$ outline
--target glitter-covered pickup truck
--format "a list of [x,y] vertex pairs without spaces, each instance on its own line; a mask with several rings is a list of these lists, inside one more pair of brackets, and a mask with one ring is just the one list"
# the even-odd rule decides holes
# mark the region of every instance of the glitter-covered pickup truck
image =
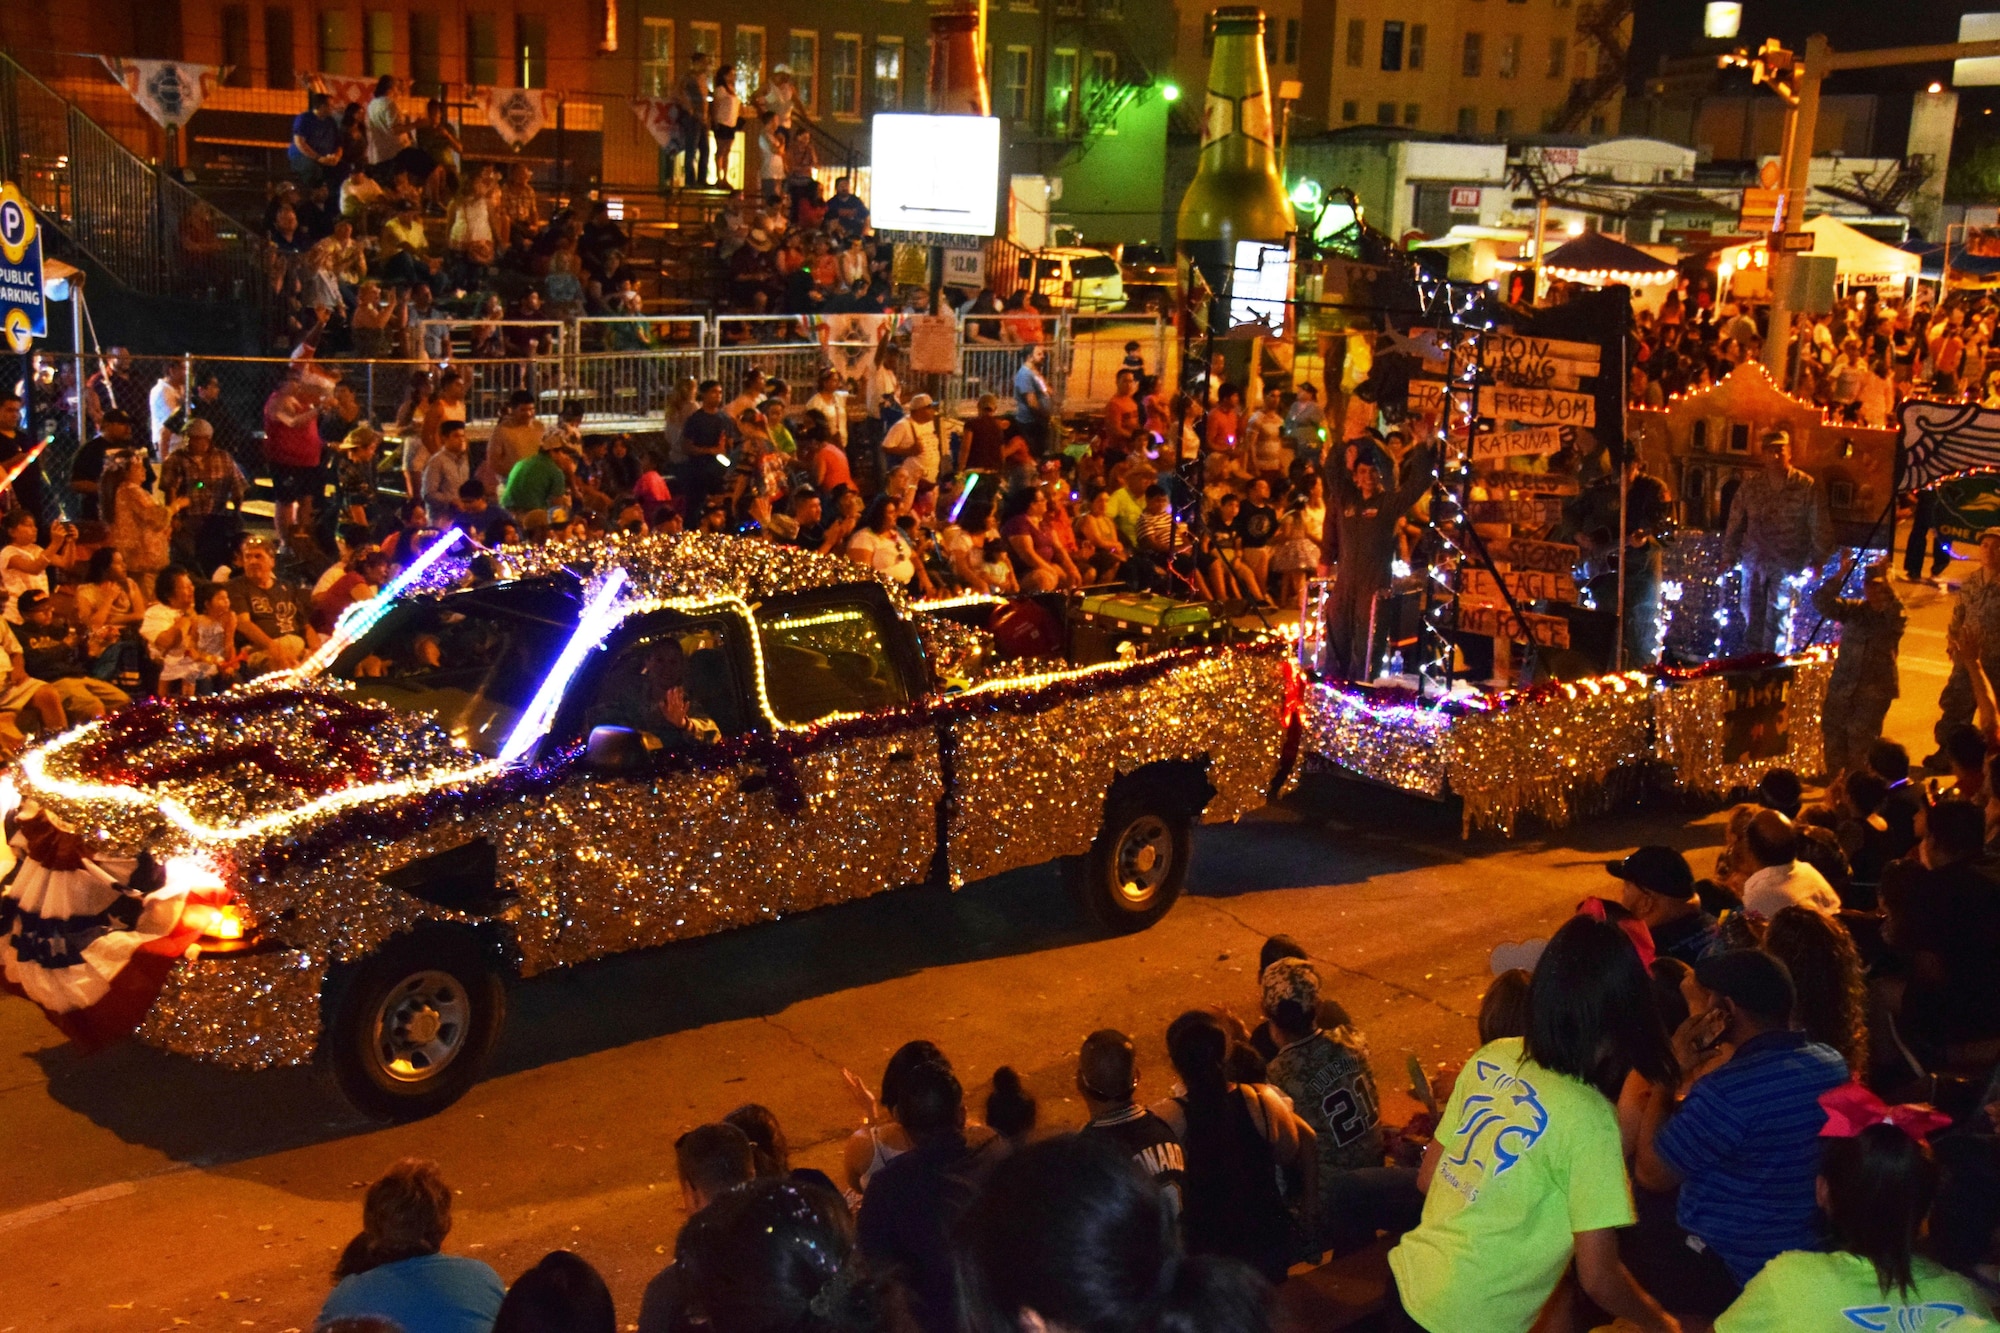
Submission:
[[451,1102],[475,1080],[503,1022],[506,980],[915,884],[956,884],[1064,856],[1086,910],[1108,930],[1142,929],[1168,910],[1185,880],[1191,822],[1231,819],[1266,802],[1283,775],[1293,679],[1275,643],[1179,651],[1079,668],[1061,660],[1003,660],[982,624],[991,598],[919,607],[850,562],[746,540],[694,534],[481,554],[434,547],[408,584],[348,613],[327,645],[297,671],[208,699],[140,705],[32,749],[0,788],[7,838],[0,949],[6,987],[36,1001],[81,1044],[136,1034],[159,1048],[248,1068],[321,1061],[360,1108],[389,1117],[423,1116]]

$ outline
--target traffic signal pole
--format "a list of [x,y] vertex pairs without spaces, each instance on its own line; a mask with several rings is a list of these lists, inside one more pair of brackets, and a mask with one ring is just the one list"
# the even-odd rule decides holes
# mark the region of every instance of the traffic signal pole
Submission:
[[1827,74],[1847,70],[1925,63],[2000,55],[2000,41],[1961,42],[1835,54],[1824,35],[1809,36],[1801,60],[1792,71],[1767,71],[1761,81],[1770,81],[1782,92],[1788,74],[1795,100],[1782,171],[1786,195],[1769,240],[1771,298],[1768,327],[1760,357],[1776,382],[1784,385],[1792,317],[1789,287],[1798,256],[1782,249],[1782,230],[1794,230],[1802,221],[1808,189],[1822,83]]

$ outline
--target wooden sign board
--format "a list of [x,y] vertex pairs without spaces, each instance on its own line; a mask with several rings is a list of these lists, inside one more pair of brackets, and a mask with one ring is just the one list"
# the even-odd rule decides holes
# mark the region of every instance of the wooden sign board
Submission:
[[1601,349],[1594,344],[1528,337],[1498,332],[1488,334],[1484,343],[1483,364],[1503,383],[1536,385],[1545,384],[1556,367],[1561,366],[1581,375],[1596,375],[1601,368]]
[[1562,618],[1529,613],[1518,619],[1501,607],[1461,604],[1457,607],[1457,628],[1459,632],[1526,642],[1532,632],[1533,642],[1544,647],[1566,649],[1570,646],[1568,621]]
[[1573,545],[1533,541],[1521,537],[1488,542],[1488,554],[1497,562],[1508,564],[1516,570],[1532,570],[1564,574],[1571,574],[1580,561],[1580,549]]
[[1558,428],[1545,426],[1516,431],[1476,434],[1472,437],[1472,456],[1475,461],[1497,459],[1516,456],[1546,456],[1559,452],[1562,447],[1562,433]]
[[1592,395],[1549,389],[1528,389],[1494,386],[1479,389],[1478,411],[1480,416],[1525,423],[1582,426],[1595,426],[1595,399]]
[[[1576,584],[1571,574],[1534,571],[1502,571],[1501,582],[1517,602],[1554,601],[1573,604],[1577,596]],[[1460,568],[1461,595],[1482,603],[1497,604],[1504,600],[1492,574],[1481,568],[1469,566]]]
[[1408,384],[1407,408],[1410,412],[1428,415],[1438,415],[1442,413],[1446,386],[1440,381],[1413,379]]
[[1562,519],[1562,503],[1560,499],[1529,496],[1508,499],[1473,501],[1467,505],[1468,517],[1475,523],[1505,523],[1525,527],[1548,527]]

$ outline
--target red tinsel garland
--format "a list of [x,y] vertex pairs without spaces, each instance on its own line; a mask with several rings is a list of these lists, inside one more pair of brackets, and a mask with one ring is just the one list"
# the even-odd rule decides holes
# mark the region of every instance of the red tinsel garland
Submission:
[[[144,702],[113,716],[105,725],[103,734],[77,752],[78,771],[93,780],[138,788],[221,772],[246,764],[260,768],[286,784],[315,797],[379,777],[379,765],[361,736],[383,722],[383,710],[360,706],[331,695],[286,689],[248,696],[218,696],[205,699]],[[305,726],[305,735],[331,749],[335,762],[306,766],[290,761],[272,742],[244,742],[153,764],[134,758],[147,747],[168,739],[175,718],[255,717],[309,705],[324,713]]]

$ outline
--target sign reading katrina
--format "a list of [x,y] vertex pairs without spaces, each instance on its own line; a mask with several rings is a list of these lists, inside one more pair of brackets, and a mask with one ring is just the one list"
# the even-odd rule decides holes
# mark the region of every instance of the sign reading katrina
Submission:
[[15,352],[28,352],[34,338],[47,335],[41,240],[33,209],[12,182],[0,183],[0,327],[4,327],[8,344]]

